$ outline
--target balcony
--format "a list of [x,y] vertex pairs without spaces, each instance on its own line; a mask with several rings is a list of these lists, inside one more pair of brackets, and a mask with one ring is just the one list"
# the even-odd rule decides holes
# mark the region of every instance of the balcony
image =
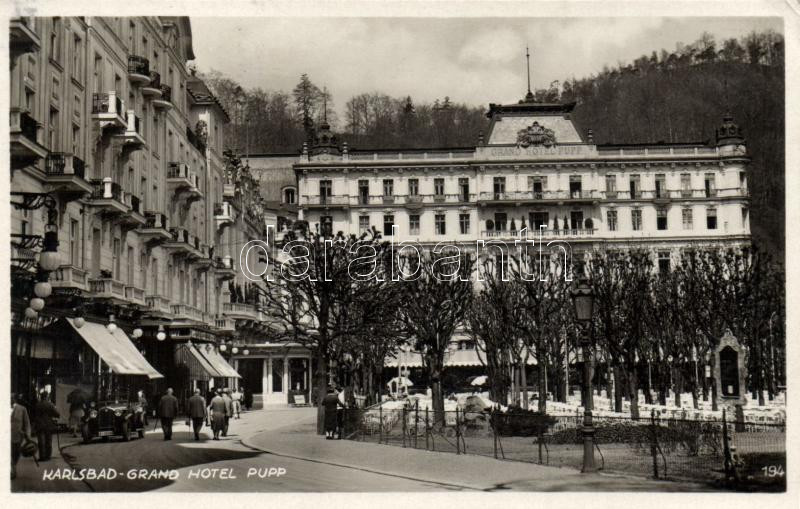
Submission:
[[172,235],[169,229],[169,222],[167,216],[161,213],[147,211],[145,215],[146,222],[144,226],[138,230],[139,237],[143,242],[147,243],[151,246],[160,244],[168,240],[172,239]]
[[597,201],[602,196],[601,192],[576,190],[572,191],[529,191],[481,192],[478,199],[482,204],[517,203],[521,204],[526,203],[554,203],[552,204],[591,202]]
[[201,256],[197,258],[193,259],[192,264],[198,272],[204,272],[213,267],[214,261],[211,257],[211,250],[210,246],[203,244],[199,245]]
[[114,135],[126,145],[131,148],[139,148],[144,146],[147,143],[141,133],[141,129],[140,120],[133,110],[129,110],[127,113],[126,129]]
[[192,306],[181,304],[173,304],[171,307],[174,318],[177,321],[184,320],[182,321],[204,322],[204,313],[199,309]]
[[78,194],[91,193],[93,190],[93,186],[85,180],[85,162],[73,154],[59,153],[52,153],[47,156],[45,163],[46,182],[51,185],[56,192],[69,194],[73,193]]
[[135,85],[142,85],[150,83],[150,79],[149,60],[145,57],[134,55],[130,55],[128,58],[128,77],[131,83]]
[[127,284],[124,288],[125,298],[131,303],[137,305],[144,306],[146,305],[145,296],[144,290],[133,286],[127,286]]
[[174,227],[170,229],[171,238],[161,246],[171,251],[172,256],[185,256],[192,259],[202,257],[198,239],[190,234],[189,231],[183,228],[176,228]]
[[28,114],[17,108],[12,108],[10,111],[10,145],[13,167],[18,168],[26,166],[33,163],[37,160],[46,157],[48,153],[47,149],[40,144],[40,124]]
[[217,278],[223,281],[235,278],[236,274],[236,268],[232,258],[227,256],[225,257],[217,257],[214,261],[214,271]]
[[345,209],[349,208],[350,203],[350,199],[349,195],[339,195],[335,196],[323,195],[303,195],[303,199],[302,206],[309,208],[314,208],[329,209],[338,208]]
[[232,183],[225,183],[223,186],[223,197],[226,198],[234,198],[236,194],[236,185]]
[[382,196],[381,196],[383,204],[394,204],[395,202],[395,196],[393,195],[384,195]]
[[111,278],[89,279],[89,289],[95,298],[106,299],[110,299],[120,303],[127,303],[124,283]]
[[170,162],[168,166],[167,177],[167,182],[168,186],[172,187],[177,198],[180,199],[185,197],[188,203],[201,199],[203,195],[199,188],[199,180],[197,175],[189,169],[188,164],[177,162]]
[[163,317],[171,317],[172,313],[172,306],[170,300],[159,295],[149,295],[145,297],[145,301],[150,313],[153,313]]
[[254,305],[243,303],[223,303],[223,316],[237,320],[259,320],[259,313]]
[[235,320],[228,318],[223,315],[217,315],[215,319],[214,324],[215,328],[222,332],[235,332],[236,328]]
[[159,109],[162,109],[166,111],[170,110],[173,106],[171,100],[171,87],[162,83],[159,88],[160,90],[160,96],[156,97],[153,97],[152,102],[153,106]]
[[129,209],[125,202],[124,192],[122,191],[121,186],[108,177],[101,180],[91,180],[93,190],[90,197],[92,207],[99,209],[100,212],[114,215],[127,213]]
[[536,240],[540,240],[540,235],[543,240],[559,240],[564,239],[573,240],[582,239],[591,240],[597,231],[596,229],[548,229],[533,231],[526,230],[524,233],[519,230],[485,230],[481,231],[481,239],[515,240],[519,239]]
[[26,53],[38,52],[41,46],[41,42],[32,25],[29,19],[22,17],[10,18],[9,27],[9,48],[12,59]]
[[128,208],[128,212],[122,216],[120,221],[125,224],[135,227],[146,225],[147,220],[142,209],[141,202],[139,198],[130,193],[123,193],[123,201]]
[[158,99],[162,97],[162,92],[161,88],[160,75],[157,71],[149,71],[149,83],[145,84],[141,89],[141,92],[144,97],[152,99]]
[[116,92],[112,91],[107,93],[97,93],[93,94],[92,111],[92,119],[98,121],[101,129],[106,127],[123,128],[127,128],[127,114],[124,108],[124,103],[121,98],[116,95]]
[[84,292],[89,289],[88,280],[88,273],[87,271],[72,265],[63,265],[50,275],[50,283],[53,288],[77,289]]
[[214,220],[215,220],[217,229],[221,229],[225,226],[234,223],[234,213],[233,208],[230,203],[226,202],[214,204]]

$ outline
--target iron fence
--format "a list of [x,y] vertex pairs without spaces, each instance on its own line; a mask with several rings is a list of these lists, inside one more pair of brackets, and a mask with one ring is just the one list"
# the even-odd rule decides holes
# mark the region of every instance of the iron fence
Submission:
[[[727,419],[712,421],[660,417],[655,413],[642,418],[595,416],[593,420],[596,464],[601,471],[655,478],[729,484],[736,487],[755,484],[757,489],[785,489],[785,424],[735,423]],[[553,416],[530,413],[513,413],[462,410],[446,411],[438,421],[432,409],[408,405],[390,409],[379,406],[363,409],[344,409],[343,438],[354,440],[458,454],[474,454],[509,460],[581,469],[583,459],[583,414]]]

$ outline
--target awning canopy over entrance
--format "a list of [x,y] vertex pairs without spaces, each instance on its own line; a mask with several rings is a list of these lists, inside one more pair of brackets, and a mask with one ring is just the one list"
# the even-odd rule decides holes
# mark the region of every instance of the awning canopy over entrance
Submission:
[[220,374],[210,363],[198,350],[192,343],[187,343],[185,346],[186,351],[188,351],[191,356],[197,363],[203,371],[205,371],[210,378],[223,377],[224,375]]
[[121,375],[139,375],[146,376],[151,379],[158,378],[164,377],[155,370],[135,347],[125,333],[118,328],[113,334],[103,325],[87,321],[79,328],[75,326],[72,318],[66,318],[67,322],[78,335],[82,337],[109,367],[113,373]]
[[205,357],[208,362],[219,374],[215,376],[226,378],[242,378],[236,370],[214,349],[207,350],[200,349],[199,352]]

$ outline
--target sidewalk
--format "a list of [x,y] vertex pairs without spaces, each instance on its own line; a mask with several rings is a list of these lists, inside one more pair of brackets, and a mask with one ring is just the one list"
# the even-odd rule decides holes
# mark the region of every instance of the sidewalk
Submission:
[[540,491],[710,491],[709,487],[699,484],[652,480],[634,477],[605,474],[593,474],[585,475],[574,469],[544,466],[522,462],[504,461],[477,455],[458,455],[347,440],[328,440],[316,434],[315,409],[309,409],[309,415],[287,427],[255,434],[242,441],[244,445],[273,454],[421,481],[431,482],[463,489],[491,491],[511,489]]
[[80,436],[73,438],[70,432],[63,432],[53,436],[53,455],[49,461],[39,462],[38,467],[32,458],[21,457],[17,465],[17,478],[11,481],[11,492],[18,492],[42,491],[49,492],[89,492],[93,490],[85,483],[59,479],[43,481],[44,473],[59,470],[63,472],[73,470],[67,460],[70,460],[68,448],[63,455],[59,448],[63,449],[80,441]]

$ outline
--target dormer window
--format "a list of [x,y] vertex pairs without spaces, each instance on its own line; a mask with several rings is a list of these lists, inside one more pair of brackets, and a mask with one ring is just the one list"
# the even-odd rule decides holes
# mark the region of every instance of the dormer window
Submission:
[[296,191],[294,187],[289,187],[284,189],[283,194],[283,204],[296,204]]

